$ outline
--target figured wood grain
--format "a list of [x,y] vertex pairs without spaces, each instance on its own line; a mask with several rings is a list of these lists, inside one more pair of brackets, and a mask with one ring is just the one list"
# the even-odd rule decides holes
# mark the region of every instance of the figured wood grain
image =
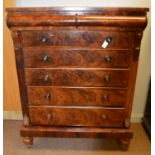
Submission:
[[[27,68],[26,70],[25,68],[26,81],[27,85],[31,85],[42,86],[44,85],[49,86],[47,85],[56,86],[118,86],[123,87],[128,86],[129,70],[114,70],[94,69],[33,69]],[[109,81],[106,81],[105,79],[108,75]],[[47,80],[44,79],[48,76]]]
[[[90,108],[64,108],[44,107],[30,107],[29,110],[30,116],[30,120],[32,124],[40,125],[44,125],[63,126],[87,126],[114,127],[123,127],[124,123],[124,110],[122,109],[118,109]],[[49,116],[50,114],[50,118]]]
[[[143,28],[146,26],[146,21],[147,21],[146,17],[138,16],[139,17],[125,16],[127,17],[120,16],[116,17],[112,16],[111,17],[107,16],[106,17],[100,16],[85,16],[81,15],[67,16],[61,15],[61,17],[59,16],[55,16],[51,15],[51,16],[44,15],[40,16],[41,15],[36,15],[32,17],[31,15],[27,15],[24,19],[21,19],[19,15],[9,18],[7,23],[9,27],[14,26],[36,26],[44,25],[45,26],[82,26],[80,25],[89,26],[112,26],[114,23],[116,27],[130,26],[131,27],[137,27],[139,26]],[[36,20],[34,21],[31,19],[35,18]],[[46,20],[47,17],[50,20]]]
[[[81,49],[67,49],[69,50],[63,48],[57,49],[49,47],[31,47],[27,48],[23,48],[24,56],[25,67],[30,68],[48,68],[69,67],[77,67],[75,68],[89,67],[87,68],[95,67],[118,68],[128,68],[130,64],[131,56],[131,51],[127,50],[101,50],[95,49],[97,50],[91,49],[87,50]],[[47,60],[44,60],[45,57],[47,57]],[[107,58],[111,59],[108,62]]]
[[[11,9],[7,9],[8,13],[8,16],[7,23],[9,27],[28,26],[79,26],[83,25],[88,26],[111,26],[115,25],[115,27],[122,27],[126,26],[131,27],[140,27],[144,28],[146,25],[146,21],[147,21],[145,17],[146,13],[149,10],[146,8],[143,9],[139,8],[134,8],[136,9],[130,8],[103,8],[89,8],[89,9],[85,7],[80,8],[76,7],[69,8],[65,7],[54,8],[50,7],[52,8],[37,8],[32,9],[28,8],[24,8],[21,10],[20,8],[16,9],[17,8]],[[22,19],[21,16],[25,16]],[[12,14],[12,16],[9,15]]]
[[36,87],[28,87],[29,105],[55,105],[59,106],[63,105],[68,106],[112,106],[110,107],[117,106],[124,106],[126,101],[126,90],[122,89],[115,89],[95,88],[66,88],[46,87],[38,87],[34,86]]
[[[91,137],[110,137],[119,139],[122,144],[127,147],[133,134],[129,131],[131,110],[135,84],[139,53],[139,49],[142,33],[147,23],[147,19],[146,15],[148,8],[70,8],[64,7],[62,8],[22,8],[7,9],[8,13],[7,20],[8,27],[13,31],[13,37],[15,44],[15,49],[16,59],[22,103],[22,109],[24,114],[30,114],[30,121],[29,125],[21,130],[21,135],[29,140],[34,136]],[[107,37],[111,37],[112,41],[105,50],[101,46]],[[112,58],[110,62],[106,63],[102,61],[105,54],[109,54]],[[108,93],[108,102],[101,100],[103,93]],[[41,61],[47,53],[49,59],[46,63]],[[24,115],[24,123],[29,117]]]
[[[24,47],[31,46],[68,46],[93,47],[102,48],[103,50],[102,45],[103,43],[107,37],[111,37],[112,38],[112,42],[107,46],[107,49],[114,48],[123,48],[130,49],[134,47],[134,33],[132,32],[119,32],[119,33],[116,31],[80,31],[76,30],[78,31],[22,31],[22,42]],[[41,39],[46,38],[46,40],[44,43]],[[129,45],[129,41],[130,39],[130,43]]]

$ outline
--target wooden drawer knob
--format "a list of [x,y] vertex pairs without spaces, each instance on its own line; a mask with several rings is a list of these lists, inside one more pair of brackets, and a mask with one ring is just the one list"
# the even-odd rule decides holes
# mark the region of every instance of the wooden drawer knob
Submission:
[[108,95],[106,94],[105,93],[102,97],[103,101],[107,101],[108,99]]
[[48,39],[47,37],[43,37],[41,40],[42,43],[46,43]]
[[47,120],[50,121],[52,116],[49,112],[47,115]]
[[112,37],[108,36],[108,38],[107,36],[105,40],[109,43],[113,42],[112,41]]
[[45,82],[49,80],[49,75],[45,75],[44,80]]
[[104,120],[108,117],[104,114],[101,115],[103,116],[101,116],[103,120]]
[[44,55],[42,59],[45,63],[46,62],[49,60],[49,56],[48,55]]
[[112,59],[111,56],[106,55],[104,58],[105,61],[107,62],[111,62]]
[[106,82],[110,82],[110,77],[107,75],[104,76],[104,81]]
[[45,96],[46,101],[47,100],[50,100],[51,98],[51,93],[47,93]]
[[55,114],[53,113],[48,113],[47,116],[48,123],[50,124],[51,121],[55,118]]

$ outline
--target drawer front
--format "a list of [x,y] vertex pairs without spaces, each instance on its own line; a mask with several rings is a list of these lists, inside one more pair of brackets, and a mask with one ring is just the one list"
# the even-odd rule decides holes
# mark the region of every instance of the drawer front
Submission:
[[127,70],[113,70],[93,69],[48,69],[25,69],[26,79],[27,85],[43,85],[62,86],[119,86],[121,87],[126,86],[128,85],[129,71]]
[[126,90],[122,89],[113,89],[93,88],[67,88],[39,87],[28,87],[28,93],[29,101],[29,105],[53,105],[62,106],[60,105],[69,106],[124,106],[124,105],[126,101]]
[[129,67],[130,62],[131,58],[131,51],[127,50],[90,50],[76,50],[54,49],[47,47],[36,47],[34,48],[25,48],[24,51],[24,61],[25,67],[33,68],[37,68],[37,67],[41,68],[56,67],[75,67],[79,68],[84,67],[93,67],[120,68],[125,68]]
[[102,48],[102,45],[104,41],[109,39],[110,37],[110,42],[107,48],[132,48],[134,43],[134,33],[132,32],[124,32],[118,31],[120,32],[114,31],[69,31],[65,31],[60,30],[56,31],[22,31],[22,40],[23,46],[69,46],[88,47],[93,47]]
[[46,107],[30,107],[29,109],[30,119],[31,123],[37,125],[45,125],[62,126],[60,125],[69,126],[91,126],[110,127],[121,127],[123,126],[124,114],[124,110],[122,109],[111,109],[87,108],[89,109],[83,108],[62,108],[52,107],[54,108]]

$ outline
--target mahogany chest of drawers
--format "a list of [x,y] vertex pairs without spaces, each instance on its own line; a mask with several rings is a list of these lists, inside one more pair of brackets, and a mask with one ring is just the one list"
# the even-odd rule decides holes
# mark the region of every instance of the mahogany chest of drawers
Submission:
[[145,8],[74,8],[70,7],[58,8],[8,8],[7,24],[11,31],[13,40],[20,91],[22,105],[23,119],[23,126],[20,133],[23,138],[24,143],[30,146],[33,142],[33,137],[83,137],[114,138],[118,140],[123,148],[127,149],[133,134],[130,128],[130,121],[138,61],[141,40],[144,29],[147,23],[146,13],[149,9]]

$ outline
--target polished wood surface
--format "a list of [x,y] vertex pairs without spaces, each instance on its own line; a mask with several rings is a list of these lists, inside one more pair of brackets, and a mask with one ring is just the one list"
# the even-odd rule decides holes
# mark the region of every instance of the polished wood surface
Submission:
[[48,87],[50,86],[44,87],[30,86],[29,88],[28,86],[28,91],[29,105],[55,105],[60,106],[64,105],[69,106],[109,106],[114,107],[112,106],[120,107],[125,105],[126,99],[126,93],[127,93],[126,89],[116,89],[112,88],[108,89],[104,88],[73,88],[53,87]]
[[124,137],[131,139],[133,136],[133,134],[131,130],[129,129],[109,128],[95,127],[60,127],[42,126],[31,126],[28,128],[22,127],[22,129],[20,132],[21,136],[26,137],[50,137],[48,136],[55,137],[69,137],[92,138],[115,138],[119,139],[122,138],[126,138]]
[[[24,9],[17,8],[11,9],[7,9],[9,18],[8,17],[7,23],[9,27],[18,26],[63,26],[79,26],[83,25],[96,26],[109,26],[122,27],[127,26],[134,27],[138,27],[140,26],[144,28],[146,25],[146,11],[148,11],[148,8],[107,8],[97,8],[89,7],[91,8],[85,7],[62,7],[56,8],[52,7],[50,8],[22,8]],[[24,14],[24,18],[20,18],[21,14],[23,16]]]
[[123,127],[124,123],[124,110],[122,109],[114,109],[94,108],[77,108],[71,107],[72,108],[65,107],[65,108],[45,107],[31,107],[29,108],[30,114],[30,120],[32,124],[39,125],[44,125],[63,126],[91,126],[110,127]]
[[[117,138],[124,149],[127,149],[133,134],[129,131],[132,102],[133,99],[141,40],[143,31],[146,26],[147,22],[146,16],[147,8],[33,8],[16,8],[12,9],[8,9],[7,23],[11,30],[13,36],[16,59],[22,104],[24,123],[24,127],[21,131],[21,134],[24,139],[24,143],[33,144],[33,137],[38,136],[52,136],[56,132],[56,136],[81,137],[98,137],[98,135]],[[96,127],[103,127],[99,129]]]
[[109,86],[126,87],[128,86],[129,72],[128,70],[114,70],[94,69],[32,69],[27,68],[25,71],[26,81],[27,85],[32,85],[41,86],[45,85],[62,86],[97,86],[95,87],[104,86]]
[[132,56],[131,51],[127,50],[110,50],[88,49],[90,50],[82,49],[66,49],[66,51],[64,47],[61,47],[57,49],[49,47],[29,47],[23,49],[24,53],[24,63],[26,68],[59,68],[57,67],[63,68],[67,67],[72,68],[70,67],[77,68],[84,68],[82,67],[91,68],[95,67],[118,68],[128,68],[130,64],[131,56]]
[[16,32],[13,32],[12,35],[14,45],[14,49],[16,60],[17,73],[18,77],[19,87],[20,92],[20,96],[22,103],[22,109],[23,117],[28,117],[29,113],[28,115],[28,109],[27,105],[28,101],[27,95],[27,91],[25,91],[26,89],[25,77],[24,68],[24,63],[22,58],[23,56],[21,41],[21,34]]
[[[31,46],[74,46],[87,47],[91,47],[102,48],[102,45],[104,41],[105,41],[107,37],[111,37],[112,39],[112,41],[107,48],[108,49],[114,48],[118,49],[123,48],[127,49],[135,47],[134,46],[134,33],[132,32],[119,32],[119,33],[115,31],[81,31],[75,30],[77,31],[23,31],[22,34],[22,43],[24,47]],[[130,39],[130,43],[129,45],[129,41]]]

